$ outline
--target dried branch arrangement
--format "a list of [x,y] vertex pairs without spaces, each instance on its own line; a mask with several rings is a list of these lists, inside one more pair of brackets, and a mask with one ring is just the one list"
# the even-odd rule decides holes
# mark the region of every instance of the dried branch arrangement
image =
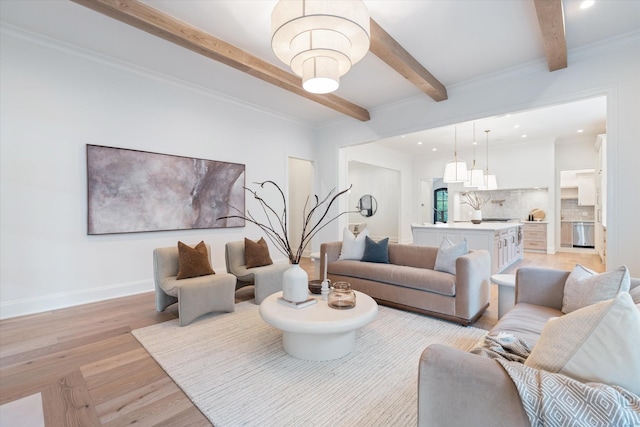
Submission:
[[[317,233],[329,224],[341,216],[350,212],[346,211],[328,219],[330,208],[339,197],[349,191],[351,187],[334,194],[335,188],[322,199],[314,195],[315,203],[309,207],[309,197],[307,197],[303,211],[303,224],[300,245],[295,249],[291,247],[289,240],[286,197],[282,189],[274,182],[269,180],[264,182],[254,183],[262,188],[269,184],[279,192],[282,202],[282,212],[278,212],[273,208],[258,194],[257,190],[253,190],[247,187],[242,187],[248,192],[259,202],[265,217],[267,221],[259,222],[254,215],[247,210],[246,214],[233,206],[230,207],[240,214],[217,218],[217,220],[236,218],[243,219],[258,226],[262,230],[281,253],[287,257],[292,264],[299,264],[303,251]],[[313,220],[316,215],[318,220]]]
[[461,202],[462,204],[466,204],[470,206],[475,210],[479,210],[491,199],[491,195],[488,193],[488,197],[484,198],[475,192],[465,192],[467,193],[462,193],[463,199]]

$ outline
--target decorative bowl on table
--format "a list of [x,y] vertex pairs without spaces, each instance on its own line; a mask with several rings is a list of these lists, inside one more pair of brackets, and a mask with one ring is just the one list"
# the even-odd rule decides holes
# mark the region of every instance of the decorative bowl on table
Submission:
[[318,279],[319,280],[310,280],[308,285],[309,289],[309,291],[313,294],[321,294],[321,292],[322,280]]

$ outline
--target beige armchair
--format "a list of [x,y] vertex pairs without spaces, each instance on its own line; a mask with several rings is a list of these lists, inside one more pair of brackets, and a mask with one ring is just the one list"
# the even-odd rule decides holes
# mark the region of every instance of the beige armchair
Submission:
[[225,246],[225,256],[227,272],[231,273],[237,278],[236,285],[236,289],[250,285],[254,285],[255,304],[260,304],[267,297],[272,294],[282,290],[282,278],[283,274],[290,266],[285,263],[276,263],[269,265],[247,269],[246,265],[244,241],[228,242]]
[[[178,302],[179,318],[180,327],[187,325],[201,315],[217,311],[224,312],[233,312],[235,308],[235,285],[236,279],[233,275],[226,273],[219,273],[185,279],[177,280],[178,268],[178,249],[176,245],[172,247],[156,248],[153,252],[153,259],[154,281],[156,292],[156,311],[162,311],[174,303]],[[211,263],[211,247],[207,243],[208,258]]]

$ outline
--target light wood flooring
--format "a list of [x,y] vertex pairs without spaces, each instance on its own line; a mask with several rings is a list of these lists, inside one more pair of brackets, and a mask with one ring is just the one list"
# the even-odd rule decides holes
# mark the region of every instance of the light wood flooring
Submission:
[[[151,357],[131,334],[131,330],[177,318],[177,306],[172,306],[162,313],[156,313],[153,292],[138,295],[0,321],[0,406],[41,392],[46,426],[121,426],[134,424],[140,426],[211,426],[209,422]],[[554,255],[526,253],[524,259],[504,273],[512,273],[520,266],[537,266],[571,270],[577,262],[597,271],[605,270],[597,256],[572,253],[561,253]],[[497,291],[492,289],[491,307],[474,326],[488,329],[497,321]],[[242,301],[253,298],[253,287],[246,287],[236,292],[236,301]],[[314,264],[306,258],[301,264],[312,277]]]

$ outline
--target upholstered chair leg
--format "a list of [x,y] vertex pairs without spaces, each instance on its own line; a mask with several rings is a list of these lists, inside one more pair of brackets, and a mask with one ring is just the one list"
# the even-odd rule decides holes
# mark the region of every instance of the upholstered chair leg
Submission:
[[285,271],[291,266],[288,264],[274,264],[267,267],[261,267],[254,272],[255,281],[254,286],[255,303],[259,304],[270,295],[277,292],[282,291],[282,284],[284,271]]
[[194,320],[202,315],[218,311],[221,312],[231,312],[235,311],[235,288],[236,280],[235,276],[228,274],[216,274],[215,283],[210,282],[206,283],[188,284],[178,288],[179,326],[184,326],[189,324]]
[[159,287],[159,285],[155,282],[155,290],[156,290],[155,294],[156,310],[160,312],[164,311],[167,307],[177,302],[178,302],[178,298],[169,295],[165,293],[163,289]]

